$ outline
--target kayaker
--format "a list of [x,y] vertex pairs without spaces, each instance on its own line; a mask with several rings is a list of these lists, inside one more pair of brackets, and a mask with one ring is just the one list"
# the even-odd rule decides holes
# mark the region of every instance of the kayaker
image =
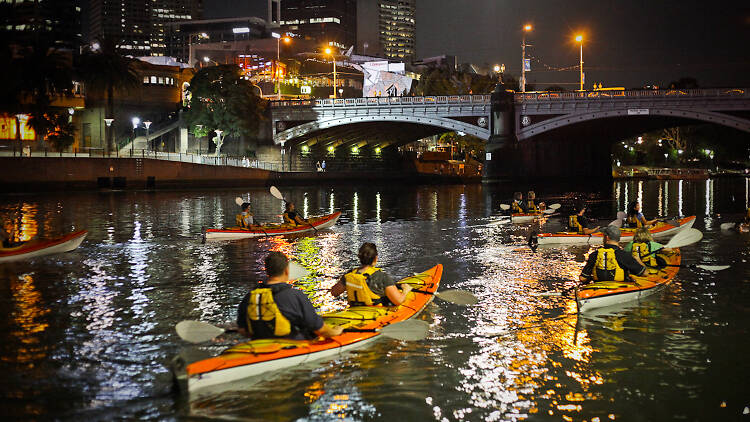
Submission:
[[646,220],[644,216],[641,211],[641,207],[639,201],[633,201],[629,204],[627,213],[626,222],[627,227],[632,228],[637,228],[643,226],[649,226],[656,223],[659,220],[655,219],[651,220]]
[[528,212],[527,205],[523,202],[522,193],[520,192],[514,192],[514,199],[511,205],[512,213],[515,214],[524,214]]
[[630,253],[637,261],[651,269],[663,267],[665,263],[661,257],[651,253],[659,249],[666,253],[670,252],[670,249],[663,249],[663,245],[654,241],[652,235],[647,227],[639,227],[634,234],[633,241],[630,242],[622,249],[626,252]]
[[592,221],[584,215],[587,209],[585,203],[581,203],[576,206],[574,214],[569,216],[568,229],[579,234],[590,235],[600,230],[600,225],[593,228],[590,227]]
[[535,202],[535,191],[528,191],[527,196],[527,209],[529,213],[538,213],[544,211],[546,207],[544,202],[541,202],[537,205]]
[[301,291],[292,287],[289,283],[289,261],[283,253],[274,251],[269,253],[265,259],[265,269],[268,279],[244,296],[238,307],[237,325],[240,333],[253,339],[277,337],[295,339],[313,339],[319,336],[329,338],[343,333],[342,327],[335,327],[327,324],[315,310],[307,296]]
[[633,258],[633,256],[621,249],[619,245],[620,233],[620,229],[612,224],[601,230],[603,237],[603,246],[590,254],[584,267],[579,277],[579,281],[586,282],[593,280],[598,281],[623,281],[630,280],[630,275],[640,276],[646,271],[645,267]]
[[246,229],[253,225],[254,221],[253,215],[250,211],[249,207],[251,203],[245,202],[241,206],[241,213],[236,216],[236,224],[241,228]]
[[296,212],[294,202],[287,202],[285,211],[282,215],[284,222],[288,224],[300,225],[301,224],[307,224],[303,218]]
[[378,257],[376,245],[372,243],[365,243],[359,248],[358,255],[361,266],[342,276],[338,282],[329,291],[334,296],[338,296],[346,292],[348,300],[351,306],[374,305],[381,305],[388,306],[399,305],[404,302],[408,294],[412,289],[411,285],[405,284],[399,289],[391,277],[380,269],[375,267]]

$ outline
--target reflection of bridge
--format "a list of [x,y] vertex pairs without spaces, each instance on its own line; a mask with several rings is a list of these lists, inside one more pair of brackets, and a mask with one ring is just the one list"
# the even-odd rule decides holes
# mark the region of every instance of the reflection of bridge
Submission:
[[[275,143],[288,146],[323,147],[346,145],[380,147],[405,144],[426,136],[451,131],[463,132],[488,141],[487,152],[496,152],[507,147],[532,149],[515,158],[527,168],[544,167],[539,161],[568,159],[569,166],[576,155],[585,155],[587,162],[603,154],[611,142],[650,130],[690,123],[708,122],[750,132],[750,91],[743,89],[690,89],[684,90],[602,90],[597,91],[512,93],[498,90],[492,95],[354,98],[330,100],[303,100],[273,102],[271,113]],[[582,145],[571,146],[571,139],[598,140],[600,145],[592,146],[596,151],[582,151]],[[554,149],[550,147],[549,141],[555,141]],[[543,143],[545,151],[538,151]]]

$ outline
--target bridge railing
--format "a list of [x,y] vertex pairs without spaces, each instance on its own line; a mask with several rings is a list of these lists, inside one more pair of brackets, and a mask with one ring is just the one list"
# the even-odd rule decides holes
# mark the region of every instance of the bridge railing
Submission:
[[680,89],[658,90],[606,90],[563,92],[537,92],[515,93],[515,102],[534,101],[546,101],[579,99],[595,99],[599,98],[603,99],[618,98],[664,98],[687,97],[705,97],[750,96],[748,89],[740,88],[714,88],[710,89]]
[[491,96],[488,93],[483,95],[463,95],[441,96],[432,96],[412,97],[408,96],[400,97],[374,97],[327,99],[285,100],[271,102],[271,107],[275,108],[290,107],[356,107],[422,105],[445,104],[489,104]]

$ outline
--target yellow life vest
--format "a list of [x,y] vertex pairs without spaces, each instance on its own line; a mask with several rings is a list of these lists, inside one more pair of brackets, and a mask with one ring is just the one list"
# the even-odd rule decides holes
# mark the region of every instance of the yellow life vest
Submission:
[[625,281],[625,271],[618,265],[615,254],[615,249],[601,247],[597,251],[596,259],[592,275],[595,281]]
[[514,200],[512,203],[512,213],[519,214],[524,213],[524,211],[518,202]]
[[569,230],[574,231],[580,234],[584,233],[583,232],[583,228],[581,225],[578,221],[578,215],[572,215],[570,216],[569,217]]
[[344,280],[347,293],[348,303],[353,304],[371,306],[381,298],[372,292],[368,285],[367,281],[372,274],[380,270],[379,268],[371,267],[360,274],[357,269],[355,269],[345,275]]
[[244,221],[244,216],[241,214],[237,214],[236,217],[236,223],[238,227],[243,228],[247,228]]
[[539,212],[539,210],[533,200],[529,200],[527,203],[528,214],[529,213],[535,213]]
[[283,337],[291,334],[291,326],[290,322],[280,311],[274,300],[271,288],[259,288],[250,292],[247,310],[247,324],[250,334],[255,338]]
[[635,228],[639,228],[642,226],[642,222],[637,217],[637,215],[629,215],[626,220],[628,227]]
[[638,258],[648,267],[657,267],[657,262],[656,258],[654,254],[650,254],[651,252],[650,243],[633,243],[632,248],[632,255],[634,258]]

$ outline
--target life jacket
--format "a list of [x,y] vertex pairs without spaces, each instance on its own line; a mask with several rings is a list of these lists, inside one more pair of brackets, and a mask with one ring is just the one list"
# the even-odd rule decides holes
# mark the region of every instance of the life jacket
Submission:
[[571,215],[570,214],[568,223],[569,229],[569,230],[574,231],[580,234],[584,233],[583,232],[583,228],[581,224],[579,223],[578,219],[578,215]]
[[523,209],[520,205],[518,201],[514,200],[512,203],[512,213],[519,214],[525,213]]
[[632,248],[632,255],[634,258],[638,258],[648,267],[650,271],[658,265],[655,254],[651,254],[651,248],[650,243],[633,243]]
[[539,211],[538,207],[536,205],[533,200],[529,200],[527,203],[528,214],[529,213],[538,213]]
[[236,215],[236,223],[238,227],[243,228],[248,228],[248,225],[245,224],[245,215],[244,215],[241,213]]
[[267,338],[288,336],[291,332],[291,323],[280,311],[273,298],[273,293],[271,288],[258,288],[250,292],[247,310],[247,324],[249,332],[253,338]]
[[596,260],[592,274],[595,281],[625,281],[625,271],[617,262],[615,254],[616,250],[615,249],[602,247],[597,250]]
[[628,227],[633,228],[639,228],[642,226],[642,222],[638,219],[637,215],[628,215],[626,219],[626,223]]
[[381,297],[373,293],[368,284],[368,280],[372,274],[380,270],[379,268],[371,267],[360,274],[356,268],[344,276],[345,285],[347,293],[347,298],[350,305],[362,305],[371,306],[378,303]]

